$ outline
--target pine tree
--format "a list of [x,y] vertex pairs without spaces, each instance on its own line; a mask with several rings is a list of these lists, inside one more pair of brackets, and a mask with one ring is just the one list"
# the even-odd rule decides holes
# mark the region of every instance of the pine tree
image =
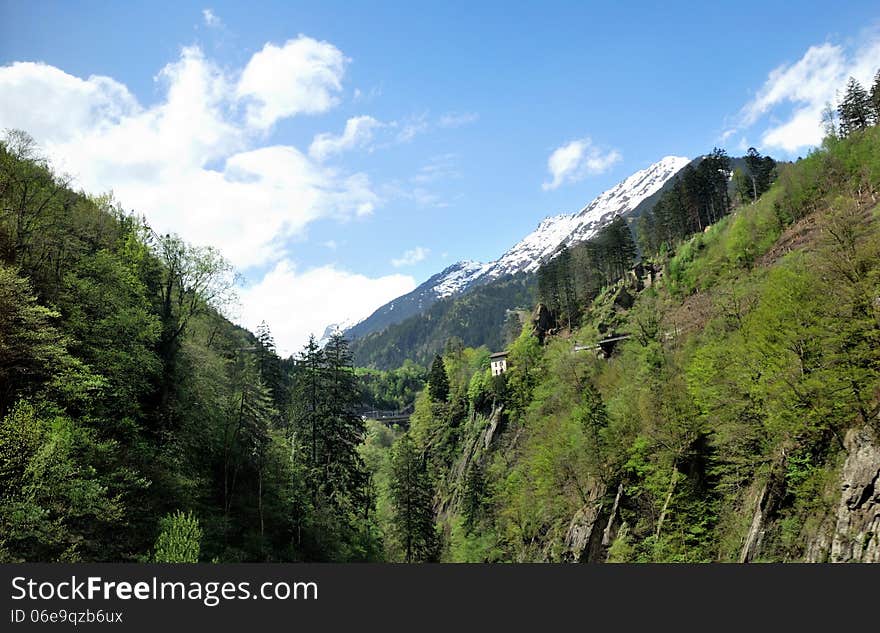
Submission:
[[449,395],[449,383],[444,362],[440,355],[436,355],[430,370],[428,383],[429,393],[434,402],[447,402]]
[[750,147],[745,157],[748,173],[752,186],[752,192],[753,200],[755,200],[768,190],[773,180],[776,167],[776,161],[769,156],[762,156],[754,147]]
[[876,72],[871,90],[870,97],[874,113],[874,120],[875,124],[880,123],[880,69]]
[[567,247],[563,247],[555,259],[557,274],[561,312],[560,317],[564,319],[570,330],[577,319],[577,313],[578,309],[573,276],[571,253]]
[[608,415],[600,393],[591,382],[587,382],[583,390],[582,403],[578,410],[577,418],[590,441],[592,456],[595,468],[600,466],[605,443],[602,432],[608,425]]
[[281,412],[285,412],[289,400],[281,366],[281,360],[277,354],[275,343],[268,324],[263,320],[257,328],[255,333],[257,340],[256,356],[261,379],[270,392],[275,407]]
[[403,550],[405,562],[429,562],[437,559],[438,543],[434,522],[433,499],[433,489],[427,470],[426,460],[419,453],[412,439],[406,433],[394,445],[391,460],[391,478],[390,487],[393,506],[393,531]]
[[233,383],[238,387],[230,399],[223,437],[223,494],[225,523],[228,527],[239,482],[244,475],[251,474],[256,481],[258,511],[260,515],[262,533],[262,483],[266,452],[270,440],[269,431],[272,421],[278,415],[272,405],[271,395],[261,379],[256,361],[250,356],[240,356]]
[[158,563],[198,563],[202,533],[198,519],[190,513],[178,512],[166,515],[160,522],[161,530],[155,545],[154,561]]
[[844,97],[840,104],[838,109],[840,124],[841,135],[845,137],[856,131],[862,130],[873,124],[875,120],[875,115],[871,97],[855,78],[850,77]]
[[304,464],[305,484],[311,499],[311,538],[316,541],[314,556],[324,559],[342,559],[361,558],[370,544],[363,539],[363,530],[358,529],[358,518],[370,514],[374,501],[369,491],[369,478],[358,448],[365,436],[365,425],[358,412],[361,396],[352,365],[348,343],[341,334],[335,334],[322,350],[312,336],[297,360],[294,375],[295,407],[292,426],[294,450]]
[[762,160],[760,153],[753,147],[749,147],[745,157],[745,161],[752,187],[752,200],[756,201],[759,196],[758,182],[760,177]]
[[[319,445],[323,430],[322,399],[325,380],[325,362],[323,350],[319,347],[313,335],[297,358],[294,374],[294,399],[296,406],[293,423],[295,433],[305,461],[309,469],[315,469],[320,462]],[[314,477],[309,477],[313,493],[315,494]]]
[[322,397],[325,401],[325,435],[323,439],[324,477],[329,496],[340,504],[340,508],[347,504],[354,509],[361,508],[366,501],[365,496],[367,477],[364,464],[357,447],[362,443],[366,432],[365,425],[357,410],[361,400],[359,388],[352,364],[352,360],[347,341],[342,334],[337,332],[330,339],[323,350],[326,364],[326,386]]
[[483,465],[479,460],[475,460],[471,465],[467,473],[464,484],[464,490],[462,496],[462,513],[466,530],[470,532],[476,525],[482,514],[484,505],[484,497],[486,493],[486,478]]

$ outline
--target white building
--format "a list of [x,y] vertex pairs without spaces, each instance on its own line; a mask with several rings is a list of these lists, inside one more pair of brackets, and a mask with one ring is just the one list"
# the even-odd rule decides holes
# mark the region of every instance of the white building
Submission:
[[497,376],[506,372],[507,368],[507,352],[498,352],[490,355],[491,371],[493,376]]

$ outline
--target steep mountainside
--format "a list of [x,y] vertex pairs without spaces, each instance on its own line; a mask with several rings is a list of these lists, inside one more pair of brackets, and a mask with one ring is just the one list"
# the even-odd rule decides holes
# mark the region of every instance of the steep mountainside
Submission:
[[[631,268],[605,279],[598,295],[577,292],[583,263],[574,266],[580,247],[549,263],[558,286],[571,290],[575,300],[548,307],[548,281],[537,289],[542,308],[508,348],[506,372],[495,377],[485,350],[449,346],[442,359],[445,374],[417,398],[405,440],[415,444],[413,454],[427,466],[435,522],[426,536],[442,535],[440,560],[460,562],[512,561],[523,562],[880,562],[880,204],[880,125],[831,138],[808,157],[774,169],[773,182],[757,200],[742,197],[711,224],[695,220],[683,234],[643,252],[652,274],[630,274]],[[702,187],[692,208],[703,214],[720,190]],[[605,337],[609,331],[620,335],[611,346]],[[561,310],[571,311],[563,328]],[[660,220],[649,227],[667,231]]]
[[370,316],[353,326],[343,329],[349,338],[358,339],[425,312],[436,300],[463,294],[474,288],[504,277],[524,273],[533,273],[561,247],[587,240],[617,215],[629,215],[650,207],[650,199],[683,168],[691,161],[687,157],[667,156],[648,167],[633,174],[612,188],[604,192],[578,212],[545,218],[536,229],[494,261],[486,263],[471,261],[458,262],[430,278],[413,291],[380,307]]
[[390,325],[401,322],[412,316],[422,313],[437,300],[461,293],[483,269],[483,263],[464,261],[452,265],[431,277],[411,292],[395,299],[376,310],[371,316],[348,328],[342,327],[348,337],[355,339],[371,333],[383,330]]
[[473,347],[484,345],[494,350],[503,348],[519,331],[521,324],[515,313],[517,309],[528,310],[534,302],[536,279],[535,273],[522,273],[477,286],[465,294],[447,297],[437,300],[424,312],[352,341],[351,348],[357,366],[389,370],[400,366],[408,359],[426,366],[437,352],[441,352],[449,338],[457,337],[466,345]]

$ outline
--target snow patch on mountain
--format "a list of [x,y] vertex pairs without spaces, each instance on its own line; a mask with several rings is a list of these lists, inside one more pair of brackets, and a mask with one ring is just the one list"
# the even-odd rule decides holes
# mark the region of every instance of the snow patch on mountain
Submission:
[[458,262],[441,273],[441,277],[436,282],[432,289],[438,298],[443,298],[457,294],[462,291],[484,272],[486,265],[480,262],[472,261],[467,260]]
[[648,167],[633,174],[612,188],[604,192],[578,212],[544,218],[535,230],[494,261],[486,263],[466,260],[455,263],[430,278],[414,290],[381,307],[368,317],[349,324],[335,324],[327,329],[324,339],[338,329],[355,338],[383,329],[389,325],[424,311],[437,300],[459,295],[476,285],[490,282],[497,278],[522,272],[533,273],[562,247],[588,240],[618,215],[631,212],[643,201],[656,192],[671,178],[691,161],[687,157],[667,156]]
[[330,324],[326,327],[322,336],[318,341],[318,345],[321,347],[325,346],[327,342],[329,342],[331,336],[337,333],[343,333],[362,322],[368,317],[354,318],[350,318],[337,323]]
[[548,217],[539,224],[538,228],[488,266],[485,274],[491,279],[519,272],[534,272],[563,245],[568,246],[589,239],[618,215],[632,211],[640,203],[660,189],[667,181],[691,161],[687,157],[667,156],[645,169],[636,172],[614,187],[604,192],[577,213]]

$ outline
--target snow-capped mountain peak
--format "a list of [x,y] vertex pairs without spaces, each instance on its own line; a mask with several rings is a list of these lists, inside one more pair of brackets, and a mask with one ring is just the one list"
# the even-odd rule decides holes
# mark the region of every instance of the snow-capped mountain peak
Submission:
[[634,209],[643,201],[656,192],[691,160],[686,157],[667,156],[648,167],[633,174],[623,181],[600,195],[578,212],[545,218],[534,231],[488,266],[485,274],[490,278],[521,272],[534,272],[563,245],[569,245],[587,240],[619,214],[626,214]]
[[354,324],[344,324],[329,327],[325,337],[337,328],[345,331],[353,339],[378,331],[428,309],[436,301],[459,295],[476,286],[507,275],[535,272],[562,247],[588,240],[617,215],[632,212],[637,206],[659,190],[671,178],[691,161],[687,157],[667,156],[646,168],[636,172],[610,189],[602,193],[582,209],[574,213],[551,216],[541,221],[536,229],[493,262],[459,261],[433,276],[411,292],[381,307],[366,319]]
[[458,293],[468,286],[471,282],[482,274],[487,265],[477,261],[465,260],[457,263],[449,267],[441,273],[440,277],[432,288],[438,298],[444,298]]

